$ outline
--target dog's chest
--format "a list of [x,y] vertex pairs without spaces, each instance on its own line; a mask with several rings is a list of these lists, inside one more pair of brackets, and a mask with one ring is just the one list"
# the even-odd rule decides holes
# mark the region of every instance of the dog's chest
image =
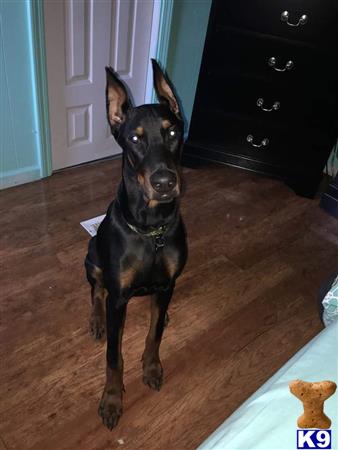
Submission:
[[126,252],[120,263],[120,272],[119,277],[120,289],[125,296],[134,295],[144,295],[168,288],[168,287],[179,271],[180,267],[180,254],[179,249],[172,245],[166,245],[155,250],[154,242],[151,240],[144,245],[134,246]]

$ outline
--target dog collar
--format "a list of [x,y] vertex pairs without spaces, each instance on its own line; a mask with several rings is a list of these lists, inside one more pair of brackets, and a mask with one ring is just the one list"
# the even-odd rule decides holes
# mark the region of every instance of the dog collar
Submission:
[[149,232],[144,232],[138,229],[138,228],[126,221],[126,223],[130,229],[137,233],[138,234],[149,237],[153,237],[155,242],[155,249],[156,251],[160,248],[164,247],[165,243],[163,236],[168,227],[167,225],[162,225],[159,227]]
[[163,235],[167,228],[167,225],[162,225],[159,227],[149,232],[144,232],[139,229],[135,226],[131,224],[128,222],[126,222],[129,228],[135,232],[142,235],[146,236],[150,236],[154,237],[161,236]]

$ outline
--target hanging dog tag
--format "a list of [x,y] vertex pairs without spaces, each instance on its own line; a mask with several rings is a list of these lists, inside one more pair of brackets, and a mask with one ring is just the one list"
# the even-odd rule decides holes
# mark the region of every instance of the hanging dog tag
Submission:
[[162,236],[156,236],[155,239],[155,249],[156,251],[160,248],[164,247],[165,243],[165,242]]

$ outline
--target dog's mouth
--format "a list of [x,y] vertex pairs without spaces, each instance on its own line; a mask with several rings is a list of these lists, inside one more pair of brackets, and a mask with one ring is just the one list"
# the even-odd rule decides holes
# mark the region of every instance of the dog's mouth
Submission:
[[174,199],[178,197],[178,194],[175,194],[177,195],[171,193],[169,194],[166,193],[161,195],[160,194],[159,198],[155,199],[160,203],[169,203],[173,201]]
[[146,193],[144,193],[144,201],[150,205],[154,206],[158,204],[167,204],[173,202],[176,198],[180,197],[178,192],[172,192],[170,193],[166,193],[159,195],[156,192],[155,196],[154,193],[153,193],[149,195]]

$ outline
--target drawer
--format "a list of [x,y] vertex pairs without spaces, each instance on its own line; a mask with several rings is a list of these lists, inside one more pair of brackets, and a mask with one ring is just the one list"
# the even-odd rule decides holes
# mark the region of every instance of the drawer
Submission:
[[[273,166],[286,168],[295,167],[304,168],[304,163],[310,167],[317,167],[325,164],[322,150],[326,148],[331,141],[327,133],[322,130],[313,130],[294,125],[288,127],[276,126],[272,127],[250,117],[229,115],[220,110],[199,110],[195,107],[194,114],[189,133],[189,141],[204,143],[218,149],[219,152],[234,154],[254,160],[261,161]],[[252,139],[248,138],[251,134]]]
[[[337,25],[338,23],[338,4],[337,0],[251,0],[239,0],[235,1],[225,0],[214,0],[211,20],[216,17],[217,23],[224,25],[239,28],[243,28],[257,32],[282,37],[294,41],[300,41],[307,42],[320,47],[329,47],[333,49],[337,49],[338,41]],[[300,18],[306,14],[307,20],[305,24],[297,26],[292,26],[288,25],[286,20],[281,20],[281,14],[286,11],[288,12],[288,22],[295,25],[298,23]]]
[[319,84],[327,89],[336,89],[335,82],[336,71],[338,67],[338,52],[332,53],[331,55],[304,45],[292,43],[279,38],[267,37],[248,32],[231,29],[215,28],[208,38],[204,53],[202,72],[216,69],[232,76],[243,74],[249,77],[272,82],[277,85],[288,86],[292,83],[297,90],[307,90]]
[[277,85],[273,82],[249,77],[241,74],[237,75],[226,74],[221,71],[210,70],[201,81],[195,103],[202,108],[220,108],[226,113],[237,115],[245,115],[254,117],[261,122],[268,124],[276,123],[284,126],[295,120],[299,126],[325,126],[331,122],[337,107],[337,98],[327,93],[325,89],[318,86],[310,91],[306,89],[299,88],[296,83],[292,84]]

